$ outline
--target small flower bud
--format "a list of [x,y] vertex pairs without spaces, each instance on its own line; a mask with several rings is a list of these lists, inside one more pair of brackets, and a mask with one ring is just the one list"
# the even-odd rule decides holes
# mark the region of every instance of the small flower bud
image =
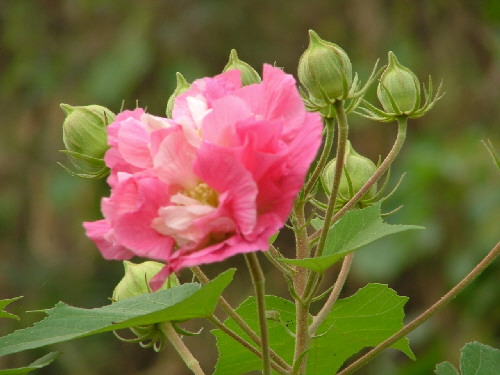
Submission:
[[261,79],[259,75],[256,70],[247,63],[239,59],[236,50],[232,49],[230,53],[229,61],[224,68],[223,73],[229,70],[236,69],[241,71],[241,77],[242,85],[244,86],[256,83],[260,83]]
[[[139,264],[135,264],[128,261],[124,261],[125,275],[115,288],[112,298],[113,303],[126,299],[151,292],[149,285],[151,278],[159,272],[165,265],[152,261],[147,261]],[[125,342],[140,343],[141,346],[145,348],[153,347],[154,351],[160,351],[164,345],[166,340],[162,322],[154,324],[140,326],[129,328],[137,338],[129,339],[123,338],[115,332],[116,337]],[[171,274],[160,289],[163,290],[180,285],[179,281],[175,274]]]
[[377,95],[385,111],[398,115],[405,114],[411,114],[419,108],[421,99],[420,90],[420,84],[418,78],[411,70],[401,65],[392,51],[388,55],[389,63],[382,75],[377,90]]
[[344,99],[348,96],[352,83],[352,67],[348,56],[344,50],[335,44],[321,39],[312,29],[309,32],[310,39],[308,47],[301,57],[299,62],[298,71],[298,77],[300,82],[308,91],[311,97],[326,103],[331,103],[337,99]]
[[[125,274],[121,281],[117,285],[113,293],[112,300],[116,302],[125,299],[151,292],[149,285],[151,278],[159,272],[164,266],[163,264],[152,261],[147,261],[139,264],[135,264],[129,261],[124,261]],[[178,280],[173,273],[165,282],[165,284],[159,289],[162,290],[167,289],[170,287],[179,285]]]
[[70,172],[81,177],[103,177],[102,173],[106,168],[103,158],[106,150],[108,149],[106,127],[113,121],[115,116],[113,112],[104,107],[98,105],[80,106],[72,106],[65,104],[60,104],[67,116],[63,124],[63,142],[66,148],[63,152],[67,154],[70,160],[80,173],[76,173]]
[[[357,153],[353,148],[349,141],[346,146],[344,165],[345,170],[343,172],[340,181],[338,203],[343,206],[346,203],[360,190],[377,169],[376,165],[369,159]],[[328,163],[323,172],[322,181],[325,191],[329,194],[332,188],[335,172],[336,160],[335,158]],[[364,196],[361,201],[361,205],[376,196],[377,190],[376,184],[374,184]]]
[[177,71],[176,75],[177,83],[175,90],[169,98],[167,102],[166,111],[166,116],[169,118],[173,117],[172,116],[173,108],[175,100],[175,98],[182,94],[183,93],[188,89],[189,89],[190,85],[185,79],[183,75]]

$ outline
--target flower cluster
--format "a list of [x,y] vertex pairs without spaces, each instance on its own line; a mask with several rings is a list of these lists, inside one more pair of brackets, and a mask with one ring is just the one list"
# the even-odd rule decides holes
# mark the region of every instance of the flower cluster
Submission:
[[103,158],[111,171],[108,182],[111,187],[110,196],[102,199],[101,206],[104,220],[83,223],[88,237],[94,241],[106,259],[129,259],[136,256],[163,261],[167,265],[150,281],[153,289],[160,287],[167,276],[183,267],[220,261],[236,254],[268,249],[270,237],[284,225],[296,196],[303,184],[306,173],[320,145],[322,128],[319,114],[306,112],[293,77],[272,66],[264,65],[262,82],[245,86],[241,85],[240,70],[231,70],[214,77],[197,80],[175,100],[171,119],[153,116],[140,109],[121,112],[107,128],[109,149]]

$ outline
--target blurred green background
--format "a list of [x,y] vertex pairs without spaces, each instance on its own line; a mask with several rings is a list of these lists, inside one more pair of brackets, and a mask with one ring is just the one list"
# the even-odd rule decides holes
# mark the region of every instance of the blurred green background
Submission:
[[[378,57],[384,62],[390,49],[423,80],[431,73],[436,83],[442,78],[446,95],[426,117],[411,122],[407,144],[393,170],[394,180],[406,170],[407,174],[399,191],[383,207],[388,211],[404,203],[404,208],[390,218],[389,222],[424,225],[427,230],[393,236],[359,252],[343,296],[370,282],[386,283],[410,300],[406,307],[408,318],[414,317],[465,275],[500,238],[500,178],[480,140],[488,138],[500,149],[498,125],[500,94],[500,2],[496,0],[370,0],[308,0],[177,1],[59,0],[0,0],[0,299],[23,295],[24,299],[8,307],[9,311],[21,315],[22,321],[0,320],[0,335],[28,325],[43,316],[25,311],[47,308],[61,300],[73,305],[90,308],[106,304],[122,274],[122,264],[103,260],[94,245],[85,237],[81,223],[100,218],[99,199],[108,193],[105,181],[93,182],[73,178],[55,163],[67,161],[62,154],[61,127],[64,116],[59,103],[75,105],[101,104],[118,113],[124,99],[125,107],[146,106],[150,113],[162,115],[175,83],[175,72],[180,71],[189,81],[221,72],[231,48],[236,48],[241,58],[259,69],[264,62],[274,63],[295,75],[298,60],[308,43],[307,29],[313,28],[323,38],[341,45],[351,57],[353,68],[365,80]],[[457,361],[459,350],[466,342],[477,340],[492,346],[500,347],[499,260],[441,313],[409,336],[419,361],[413,362],[390,350],[358,374],[432,374],[435,363],[445,360]],[[111,333],[49,348],[63,351],[61,358],[38,374],[108,375],[115,374],[189,374],[170,347],[159,355],[132,344],[119,343]],[[351,117],[351,138],[356,150],[375,160],[388,151],[395,136],[395,126]],[[228,297],[235,305],[252,290],[240,256],[206,269],[211,276],[229,265],[241,268],[228,291]],[[200,338],[187,338],[209,374],[216,360],[215,342],[206,326]],[[50,350],[46,348],[0,358],[0,368],[24,365]],[[268,272],[269,291],[286,297],[286,285],[276,272]],[[201,322],[191,322],[190,328],[200,328]],[[278,245],[290,248],[284,237]],[[189,271],[181,275],[189,281]]]

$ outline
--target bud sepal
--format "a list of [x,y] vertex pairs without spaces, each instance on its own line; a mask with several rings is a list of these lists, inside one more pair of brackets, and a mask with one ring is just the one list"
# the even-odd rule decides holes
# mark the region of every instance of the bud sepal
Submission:
[[97,179],[105,177],[109,174],[109,170],[105,164],[104,159],[104,154],[109,147],[107,143],[107,133],[106,128],[115,119],[115,114],[108,109],[99,105],[77,106],[72,106],[65,104],[61,104],[61,107],[67,115],[63,124],[63,142],[66,148],[60,151],[68,156],[75,169],[73,170],[59,163],[64,169],[74,176],[91,179]]
[[181,73],[177,72],[176,75],[176,87],[174,91],[169,98],[167,102],[166,109],[166,114],[167,118],[171,118],[175,101],[176,98],[187,90],[189,89],[190,85]]
[[388,55],[389,64],[386,67],[380,78],[377,90],[377,96],[384,109],[379,109],[365,100],[362,101],[362,105],[356,113],[364,117],[375,121],[386,122],[391,122],[401,118],[418,118],[426,114],[445,93],[441,93],[442,81],[434,95],[432,80],[430,76],[427,87],[423,83],[422,88],[424,95],[424,104],[421,106],[421,93],[420,82],[414,73],[409,69],[399,63],[394,53],[391,50]]
[[[356,152],[348,140],[346,147],[343,171],[340,181],[337,200],[335,204],[335,213],[345,205],[365,186],[375,173],[380,165],[380,159],[376,165],[369,159]],[[372,185],[368,191],[363,196],[356,205],[357,208],[364,208],[385,200],[392,196],[399,186],[404,176],[404,173],[395,186],[387,195],[383,196],[384,192],[387,188],[390,177],[390,170],[389,169],[379,190],[376,183]],[[326,194],[329,195],[332,188],[336,165],[336,159],[334,158],[325,166],[320,179],[321,183]],[[326,210],[328,205],[312,198],[311,203],[321,210]],[[387,216],[397,211],[400,207],[396,208],[398,209],[383,215]]]
[[225,67],[224,66],[223,73],[229,70],[238,69],[241,73],[241,81],[243,86],[246,86],[252,84],[261,82],[261,78],[257,71],[250,65],[244,61],[240,60],[235,49],[232,49],[230,53],[229,60]]
[[[336,203],[340,208],[347,203],[363,186],[376,171],[377,167],[372,161],[356,152],[349,141],[347,141],[345,153],[343,172],[339,183],[338,198]],[[329,195],[332,188],[336,166],[336,158],[334,158],[324,168],[321,178],[321,182],[327,195]],[[361,207],[366,207],[371,200],[377,193],[377,187],[375,183],[360,201]]]
[[300,58],[298,70],[298,77],[303,87],[301,94],[306,106],[309,111],[318,111],[323,117],[332,118],[336,116],[333,104],[337,101],[351,100],[346,109],[347,113],[352,111],[358,106],[369,87],[380,74],[382,70],[377,70],[378,60],[366,84],[362,88],[356,72],[352,77],[352,67],[348,55],[342,48],[335,44],[321,39],[315,31],[309,29],[309,46]]
[[[135,264],[129,261],[124,261],[125,275],[115,288],[111,300],[115,302],[152,292],[149,285],[151,279],[164,268],[164,264],[157,262],[151,261]],[[164,323],[155,323],[155,324],[132,327],[130,330],[136,337],[130,339],[121,337],[118,333],[114,332],[115,336],[122,341],[132,343],[139,343],[141,347],[146,348],[152,347],[156,352],[160,351],[164,346],[166,341],[166,335],[164,331]],[[178,279],[173,272],[167,279],[159,290],[164,290],[181,285]],[[171,322],[175,327],[174,322]]]

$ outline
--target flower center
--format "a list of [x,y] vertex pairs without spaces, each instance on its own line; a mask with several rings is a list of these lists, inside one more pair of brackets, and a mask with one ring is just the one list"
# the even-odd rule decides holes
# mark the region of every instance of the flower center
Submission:
[[217,192],[206,184],[207,183],[202,182],[195,187],[191,189],[182,191],[182,194],[191,198],[195,199],[201,203],[209,205],[213,207],[218,207],[218,196]]

